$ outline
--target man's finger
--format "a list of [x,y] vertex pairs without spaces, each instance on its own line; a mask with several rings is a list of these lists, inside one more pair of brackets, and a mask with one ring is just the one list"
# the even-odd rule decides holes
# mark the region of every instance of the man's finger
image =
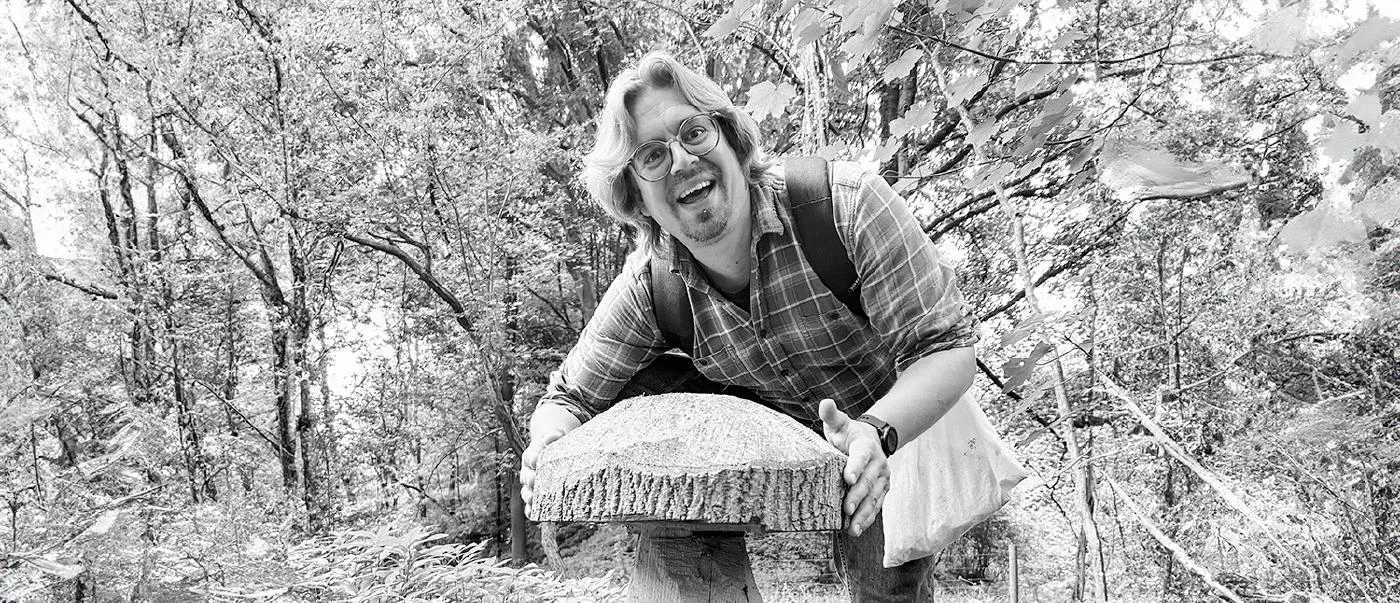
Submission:
[[853,536],[858,536],[864,532],[877,517],[882,507],[883,501],[888,490],[888,479],[882,475],[875,482],[868,493],[861,502],[858,509],[851,519],[851,532]]
[[825,427],[830,431],[838,431],[842,430],[850,419],[847,415],[838,409],[833,399],[829,398],[825,398],[819,402],[819,416]]
[[866,471],[867,467],[872,462],[872,454],[869,450],[862,447],[857,447],[849,452],[848,460],[843,472],[843,478],[848,486],[856,487],[859,480]]
[[[884,464],[871,457],[857,469],[861,472],[856,475],[854,480],[848,480],[852,487],[847,493],[843,510],[848,517],[853,515],[861,502],[878,491],[877,486],[881,478],[886,475]],[[852,465],[848,464],[847,471],[851,470]]]

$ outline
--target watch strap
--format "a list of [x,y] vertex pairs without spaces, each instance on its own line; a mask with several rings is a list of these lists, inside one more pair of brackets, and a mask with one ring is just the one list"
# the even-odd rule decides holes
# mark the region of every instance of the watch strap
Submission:
[[857,420],[871,425],[876,428],[882,450],[887,457],[893,455],[898,446],[898,436],[896,430],[886,422],[872,415],[864,414],[857,418]]

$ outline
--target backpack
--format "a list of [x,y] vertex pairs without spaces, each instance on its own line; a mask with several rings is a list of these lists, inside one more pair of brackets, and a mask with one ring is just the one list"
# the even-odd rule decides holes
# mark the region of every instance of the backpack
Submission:
[[[831,188],[828,163],[823,157],[810,156],[786,159],[784,163],[788,201],[798,245],[824,285],[857,316],[866,317],[860,301],[860,279],[837,232],[832,209]],[[671,270],[670,259],[653,256],[651,260],[651,280],[653,301],[658,327],[668,343],[688,355],[693,354],[694,342],[693,314],[684,282]]]

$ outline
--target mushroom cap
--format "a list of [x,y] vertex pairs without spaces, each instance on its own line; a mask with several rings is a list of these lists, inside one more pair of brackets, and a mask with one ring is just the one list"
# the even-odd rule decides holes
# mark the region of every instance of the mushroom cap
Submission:
[[653,521],[759,526],[768,531],[840,530],[845,456],[816,434],[787,416],[747,400],[725,395],[674,393],[626,399],[544,448],[537,463],[533,507],[536,521],[644,522]]

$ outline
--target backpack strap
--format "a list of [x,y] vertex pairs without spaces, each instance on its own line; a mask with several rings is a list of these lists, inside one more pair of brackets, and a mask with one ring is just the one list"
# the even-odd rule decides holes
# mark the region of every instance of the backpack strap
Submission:
[[[832,206],[831,182],[828,163],[823,157],[811,156],[785,160],[785,180],[796,239],[805,257],[824,285],[849,309],[858,316],[867,318],[860,300],[861,284],[858,274],[837,231]],[[650,261],[650,273],[654,311],[659,329],[668,343],[688,354],[694,351],[694,329],[693,316],[685,284],[674,269],[669,258],[653,255]]]
[[693,315],[685,283],[674,270],[670,259],[654,254],[650,261],[650,275],[655,318],[665,341],[689,355],[693,353],[694,343]]
[[837,231],[832,206],[832,196],[828,162],[818,155],[788,159],[785,163],[785,179],[796,238],[807,260],[829,291],[858,317],[867,318],[860,300],[860,278]]

